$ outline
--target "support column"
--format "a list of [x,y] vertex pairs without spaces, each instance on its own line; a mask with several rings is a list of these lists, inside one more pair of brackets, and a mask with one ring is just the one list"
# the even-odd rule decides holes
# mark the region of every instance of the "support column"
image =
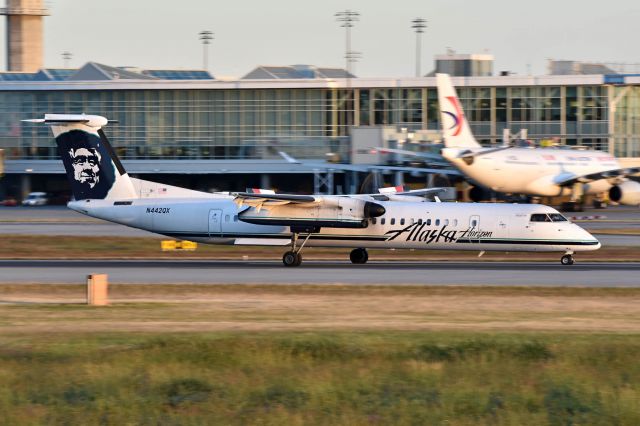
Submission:
[[397,186],[403,186],[404,184],[404,173],[401,171],[396,171],[394,181],[394,185]]
[[31,191],[31,176],[28,174],[25,174],[21,175],[21,198],[24,200]]
[[434,186],[434,175],[433,173],[429,173],[428,175],[427,173],[427,188],[433,188]]
[[271,187],[270,176],[267,174],[261,174],[260,181],[260,188],[263,189],[271,189]]
[[333,195],[334,191],[334,170],[326,170],[323,176],[322,170],[314,170],[314,194],[320,194]]
[[354,171],[353,171],[349,174],[351,175],[350,184],[348,189],[348,193],[353,194],[355,194],[359,192],[359,188],[360,184],[359,180],[359,176],[358,172]]

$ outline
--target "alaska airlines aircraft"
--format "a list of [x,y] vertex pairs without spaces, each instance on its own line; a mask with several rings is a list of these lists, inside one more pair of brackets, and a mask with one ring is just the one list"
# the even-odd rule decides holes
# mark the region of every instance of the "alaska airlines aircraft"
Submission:
[[272,191],[256,190],[233,193],[205,193],[129,177],[102,130],[109,121],[102,116],[46,114],[44,119],[26,120],[51,125],[75,200],[68,203],[69,208],[86,215],[176,238],[212,244],[274,246],[291,246],[282,257],[285,266],[299,266],[302,260],[301,252],[304,246],[342,247],[354,248],[349,258],[353,263],[362,264],[368,261],[367,248],[379,248],[496,251],[543,251],[563,253],[561,264],[572,265],[574,252],[599,249],[600,243],[591,234],[566,219],[554,209],[541,205],[525,205],[426,202],[424,196],[436,194],[442,189],[404,191],[400,188],[382,189],[379,193],[337,196],[277,194]]
[[[640,172],[640,168],[621,168],[616,158],[605,152],[590,150],[575,150],[552,148],[519,148],[508,146],[484,148],[477,142],[473,135],[449,75],[445,74],[436,74],[444,145],[441,154],[459,170],[474,181],[497,192],[545,196],[572,195],[572,201],[576,201],[584,194],[598,194],[608,192],[610,200],[627,205],[640,205],[640,183],[625,178]],[[409,155],[421,156],[415,152],[390,149],[381,149],[382,153],[386,151]],[[479,201],[478,196],[471,195],[473,200]]]

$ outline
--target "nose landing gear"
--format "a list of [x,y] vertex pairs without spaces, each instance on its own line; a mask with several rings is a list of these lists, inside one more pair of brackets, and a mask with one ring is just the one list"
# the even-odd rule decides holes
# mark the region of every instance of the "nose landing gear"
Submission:
[[573,265],[575,262],[572,256],[572,254],[566,254],[562,256],[560,261],[562,265]]

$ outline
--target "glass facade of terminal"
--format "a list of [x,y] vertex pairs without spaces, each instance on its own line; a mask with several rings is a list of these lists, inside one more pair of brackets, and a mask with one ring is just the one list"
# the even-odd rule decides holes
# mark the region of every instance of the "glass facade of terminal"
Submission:
[[[350,127],[354,125],[390,125],[400,128],[438,130],[437,93],[433,87],[399,88],[284,88],[274,83],[275,88],[110,90],[26,91],[0,91],[0,148],[4,148],[6,159],[53,159],[58,157],[48,128],[20,122],[24,119],[41,117],[45,113],[82,113],[103,115],[118,122],[110,125],[107,133],[123,159],[260,159],[277,158],[277,151],[282,150],[300,158],[320,158],[331,151],[348,161]],[[537,141],[548,140],[610,151],[619,157],[640,157],[640,86],[574,85],[557,86],[462,87],[458,89],[467,117],[477,138],[484,143],[500,143],[505,127],[514,133],[527,128],[529,138]]]

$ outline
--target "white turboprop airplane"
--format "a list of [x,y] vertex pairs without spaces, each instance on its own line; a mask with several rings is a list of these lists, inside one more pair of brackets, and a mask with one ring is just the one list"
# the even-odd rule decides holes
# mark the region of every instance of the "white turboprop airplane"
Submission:
[[[640,183],[627,179],[628,176],[640,173],[640,168],[621,168],[616,158],[605,152],[590,150],[575,150],[552,148],[521,148],[506,146],[487,148],[482,147],[473,136],[450,78],[448,74],[436,74],[444,145],[441,154],[465,175],[479,184],[497,192],[543,196],[572,195],[572,201],[576,201],[583,194],[600,194],[608,191],[610,200],[627,205],[640,205]],[[381,152],[393,152],[406,155],[421,156],[421,154],[411,151],[380,148]],[[471,198],[479,202],[477,194]]]
[[437,193],[440,189],[431,189],[408,191],[385,189],[376,194],[334,196],[277,194],[272,191],[259,190],[235,193],[205,193],[129,177],[113,150],[102,129],[109,121],[102,116],[46,114],[45,118],[25,121],[50,124],[76,201],[68,202],[68,208],[90,216],[172,237],[212,244],[274,246],[291,246],[282,258],[285,266],[299,266],[302,259],[301,252],[304,246],[345,247],[354,248],[350,256],[352,263],[361,264],[368,260],[367,248],[389,248],[492,251],[537,251],[562,252],[561,264],[573,264],[573,252],[596,250],[601,244],[585,230],[567,220],[554,209],[541,205],[519,205],[427,202],[422,196]]

